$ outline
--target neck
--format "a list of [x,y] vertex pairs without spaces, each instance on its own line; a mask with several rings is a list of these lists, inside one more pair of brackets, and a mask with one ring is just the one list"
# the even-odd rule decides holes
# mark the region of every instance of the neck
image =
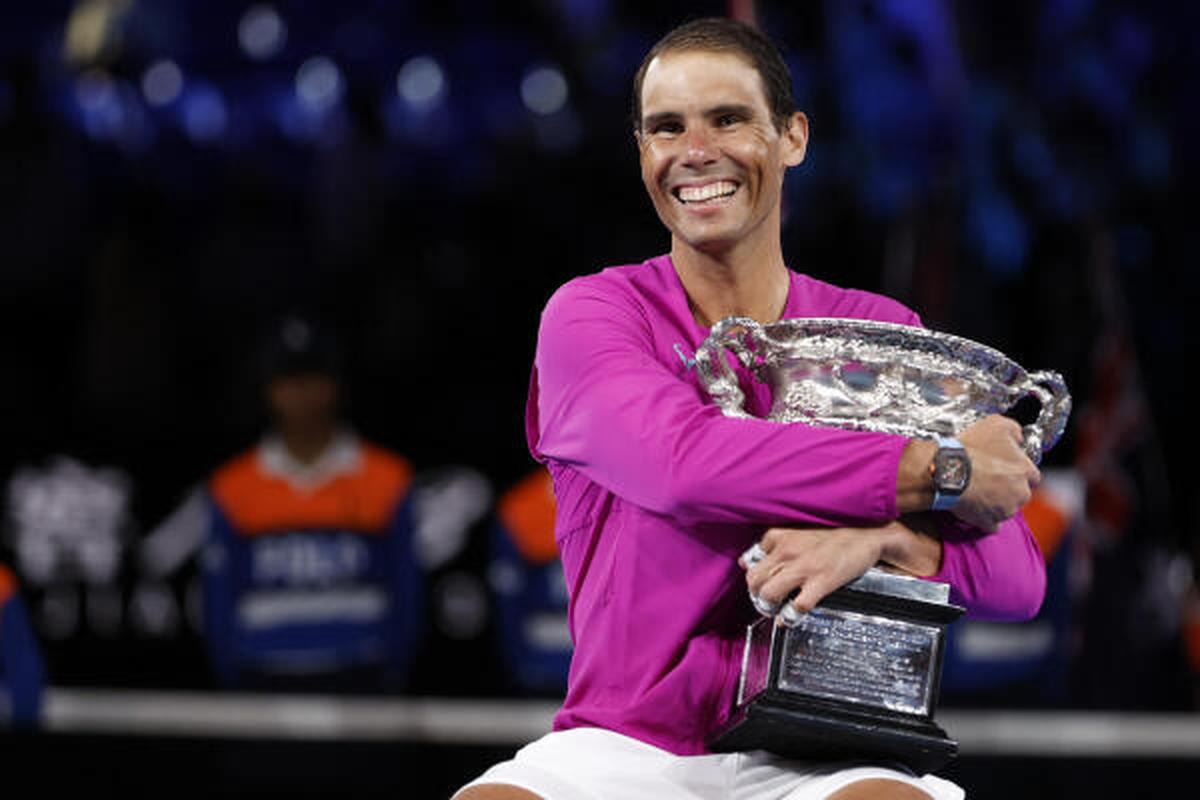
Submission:
[[333,426],[318,425],[320,426],[297,426],[290,428],[281,428],[279,432],[280,438],[287,452],[299,462],[306,465],[310,465],[317,461],[332,443],[335,431]]
[[688,297],[689,305],[698,324],[708,328],[727,316],[745,316],[765,325],[777,321],[783,314],[787,301],[790,281],[778,241],[771,247],[755,247],[742,242],[727,250],[713,253],[698,250],[674,237],[671,252],[672,262]]

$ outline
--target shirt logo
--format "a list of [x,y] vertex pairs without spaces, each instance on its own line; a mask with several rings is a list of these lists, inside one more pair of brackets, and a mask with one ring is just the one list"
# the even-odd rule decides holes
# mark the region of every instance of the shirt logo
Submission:
[[676,343],[673,347],[674,350],[680,358],[684,365],[686,370],[691,370],[696,364],[696,359],[693,357],[688,357],[684,351],[683,347],[680,343]]

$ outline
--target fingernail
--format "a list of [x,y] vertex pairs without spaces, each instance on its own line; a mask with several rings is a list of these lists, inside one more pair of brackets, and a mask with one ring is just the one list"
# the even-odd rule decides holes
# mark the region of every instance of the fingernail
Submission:
[[795,627],[800,621],[803,615],[793,605],[789,603],[782,610],[779,615],[784,625],[790,628]]
[[758,612],[764,616],[774,616],[779,608],[778,604],[772,603],[757,595],[751,594],[750,597],[752,603]]

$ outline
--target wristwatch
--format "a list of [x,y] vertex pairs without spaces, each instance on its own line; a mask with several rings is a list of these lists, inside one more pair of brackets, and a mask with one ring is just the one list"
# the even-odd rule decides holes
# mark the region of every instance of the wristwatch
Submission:
[[965,448],[959,440],[951,437],[937,437],[938,447],[930,469],[935,493],[932,510],[949,510],[955,505],[969,484],[971,473],[971,462]]

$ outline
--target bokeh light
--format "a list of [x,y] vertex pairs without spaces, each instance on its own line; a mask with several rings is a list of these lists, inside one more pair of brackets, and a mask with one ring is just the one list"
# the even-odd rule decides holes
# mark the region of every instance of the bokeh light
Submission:
[[438,62],[430,56],[417,56],[406,62],[401,68],[397,77],[397,91],[407,104],[416,110],[426,110],[438,104],[446,94],[448,86],[444,71]]
[[141,85],[143,94],[150,105],[155,106],[164,106],[170,104],[179,97],[183,87],[183,76],[181,70],[175,62],[168,59],[164,59],[155,62],[143,73]]
[[554,67],[545,66],[530,70],[522,79],[520,90],[522,101],[529,110],[538,115],[550,115],[562,109],[567,102],[569,93],[567,82],[561,71]]
[[279,13],[270,4],[259,4],[250,7],[243,15],[238,25],[238,41],[244,53],[253,59],[263,61],[271,58],[281,52],[287,41],[287,27]]
[[303,63],[297,71],[295,81],[296,94],[302,106],[311,113],[320,114],[334,107],[339,101],[344,90],[342,74],[337,65],[326,56],[314,56]]

